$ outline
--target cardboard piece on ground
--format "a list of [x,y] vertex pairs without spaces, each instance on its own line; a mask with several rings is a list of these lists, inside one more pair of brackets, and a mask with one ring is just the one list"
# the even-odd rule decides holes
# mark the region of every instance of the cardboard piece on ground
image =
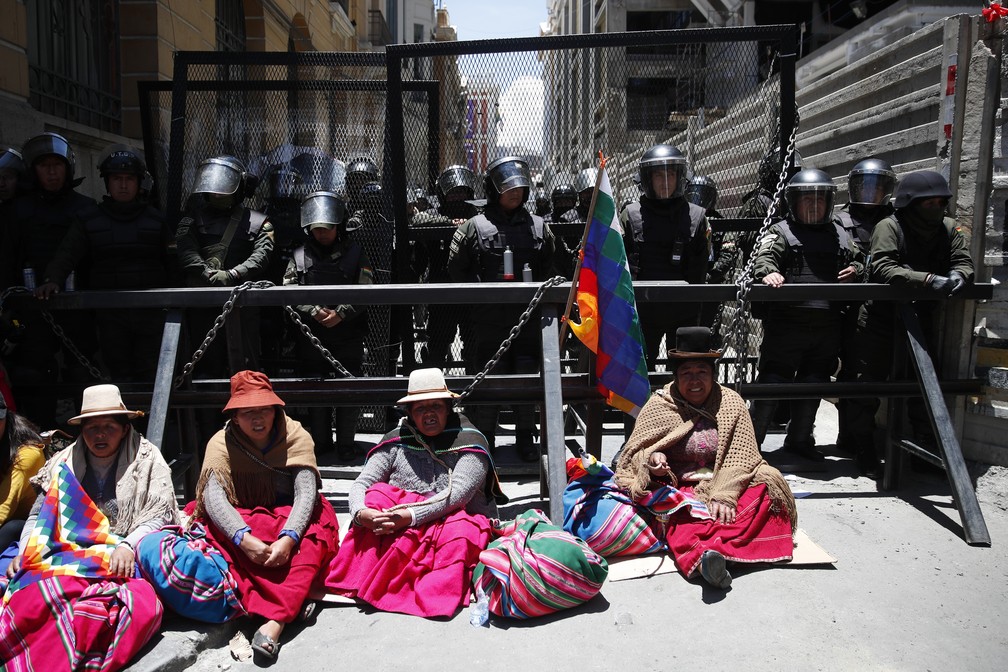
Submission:
[[[639,578],[643,578],[677,572],[674,563],[668,554],[651,554],[634,557],[609,559],[608,581],[618,581]],[[797,566],[833,564],[837,561],[821,547],[809,538],[805,531],[799,528],[796,533],[792,561],[785,563],[780,563],[779,566]]]

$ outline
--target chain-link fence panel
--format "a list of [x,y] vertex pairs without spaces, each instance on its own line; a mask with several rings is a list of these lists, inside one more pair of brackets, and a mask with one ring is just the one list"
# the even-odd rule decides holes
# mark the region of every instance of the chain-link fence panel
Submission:
[[[400,265],[408,263],[419,240],[425,248],[437,247],[437,235],[407,225],[416,214],[410,185],[430,185],[432,172],[456,164],[472,169],[482,190],[487,166],[500,157],[515,156],[527,161],[533,177],[526,208],[545,216],[556,236],[555,272],[571,277],[583,229],[599,151],[604,152],[616,202],[620,207],[640,197],[638,165],[643,153],[655,143],[674,144],[686,158],[688,179],[703,176],[716,187],[717,199],[710,214],[718,244],[727,236],[752,246],[754,235],[727,231],[757,232],[763,221],[747,211],[747,204],[763,195],[760,188],[761,165],[771,161],[780,136],[790,137],[794,121],[794,26],[763,26],[757,27],[598,34],[483,41],[390,45],[387,49],[390,101],[403,100],[401,109],[389,108],[393,195],[399,239],[412,242],[399,248]],[[438,104],[436,131],[415,121],[422,118],[411,110],[418,96],[409,87],[421,84],[437,87],[425,102]],[[422,359],[437,327],[431,309],[416,311],[411,324],[419,341],[411,351]],[[449,367],[465,365],[465,332],[454,324],[465,324],[464,306],[448,322],[452,328]],[[715,327],[724,343],[734,304],[702,311],[701,319]],[[741,353],[727,352],[754,363],[761,334],[758,322],[748,322],[748,347]],[[749,250],[722,265],[728,269],[722,282],[737,282]],[[440,277],[437,269],[428,269],[420,280]],[[443,226],[443,245],[455,228]],[[745,369],[747,380],[756,372],[753,364]]]

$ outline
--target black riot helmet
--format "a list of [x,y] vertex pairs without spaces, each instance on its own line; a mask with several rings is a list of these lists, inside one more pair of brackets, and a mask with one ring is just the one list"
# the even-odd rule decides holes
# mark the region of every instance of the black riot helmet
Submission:
[[785,198],[792,217],[800,224],[807,226],[821,226],[831,221],[837,188],[830,176],[821,170],[815,169],[803,169],[794,175],[788,183],[785,189]]
[[22,148],[22,154],[25,164],[32,169],[38,161],[45,156],[54,155],[64,160],[67,165],[66,183],[69,185],[73,182],[76,164],[76,156],[67,139],[62,135],[52,132],[45,132],[29,139]]
[[344,229],[349,214],[345,200],[333,191],[316,191],[306,196],[302,202],[300,212],[301,226],[305,233],[310,235],[310,231],[314,228],[320,227]]
[[564,183],[556,186],[551,193],[551,200],[554,211],[565,212],[575,207],[577,202],[578,194],[574,187],[570,184]]
[[717,184],[710,177],[703,175],[696,175],[690,182],[686,189],[686,197],[688,201],[701,207],[706,211],[715,208],[718,196]]
[[365,184],[380,181],[380,172],[377,164],[370,157],[364,156],[360,156],[351,159],[347,162],[346,169],[346,184],[350,200],[356,199]]
[[9,170],[15,172],[19,177],[23,175],[25,171],[25,164],[21,153],[12,147],[0,147],[0,170]]
[[[764,155],[760,163],[758,171],[759,183],[760,188],[770,194],[775,194],[782,167],[783,157],[780,146],[776,146]],[[788,172],[786,184],[804,167],[803,160],[797,149],[793,154],[794,166]]]
[[870,158],[858,162],[851,170],[848,176],[848,185],[849,203],[853,205],[878,206],[887,204],[892,196],[897,182],[896,174],[889,163],[880,159]]
[[[668,200],[680,197],[685,193],[687,168],[685,156],[675,147],[667,144],[657,144],[645,151],[639,162],[640,187],[645,196],[651,199],[662,200]],[[655,190],[655,180],[659,181],[661,192]],[[665,176],[660,179],[656,176]]]
[[492,162],[487,167],[484,181],[488,202],[496,204],[500,195],[512,189],[519,188],[524,189],[522,201],[526,202],[532,185],[528,163],[523,159],[516,156],[506,156]]
[[153,180],[147,169],[145,160],[142,153],[127,145],[117,143],[106,147],[102,154],[98,167],[100,176],[105,183],[107,190],[109,177],[114,174],[124,174],[136,176],[141,194],[145,194],[150,192],[153,186]]
[[465,190],[464,200],[471,200],[475,197],[476,185],[476,177],[474,172],[466,166],[456,164],[446,167],[436,180],[436,195],[441,203],[445,202],[448,193],[456,189]]
[[905,175],[900,182],[896,190],[893,204],[896,209],[907,207],[917,200],[929,198],[936,198],[951,199],[952,194],[947,181],[940,173],[933,171],[917,171]]
[[243,162],[231,155],[223,155],[206,159],[198,166],[192,193],[199,194],[229,196],[235,196],[238,202],[253,193],[258,185],[258,178],[248,173]]
[[270,169],[266,179],[268,191],[268,198],[272,200],[285,199],[299,199],[305,190],[304,180],[300,172],[288,164],[277,164]]

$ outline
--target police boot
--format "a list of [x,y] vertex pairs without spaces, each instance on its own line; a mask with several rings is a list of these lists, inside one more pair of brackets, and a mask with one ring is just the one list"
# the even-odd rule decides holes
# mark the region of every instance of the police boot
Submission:
[[773,417],[777,403],[775,400],[754,400],[751,404],[750,411],[755,432],[755,436],[761,451],[763,450],[764,440]]
[[536,462],[540,456],[540,451],[539,447],[536,443],[536,433],[534,429],[524,429],[516,428],[516,435],[515,448],[521,460],[525,462]]
[[813,433],[815,416],[819,403],[818,399],[792,400],[790,405],[791,417],[788,427],[787,436],[784,443],[784,449],[812,461],[822,462],[824,457],[815,447],[815,442]]

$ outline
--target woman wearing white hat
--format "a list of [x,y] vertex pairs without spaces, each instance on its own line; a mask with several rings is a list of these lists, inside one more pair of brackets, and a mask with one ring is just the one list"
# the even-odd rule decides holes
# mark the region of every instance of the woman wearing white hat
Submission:
[[348,500],[353,525],[331,565],[326,587],[334,592],[357,598],[383,610],[429,617],[452,615],[468,601],[471,573],[489,540],[490,518],[497,517],[497,502],[505,503],[485,438],[466,417],[452,409],[452,400],[459,395],[448,390],[441,369],[428,368],[411,372],[407,395],[397,402],[406,407],[407,416],[370,451],[366,464],[350,490]]

